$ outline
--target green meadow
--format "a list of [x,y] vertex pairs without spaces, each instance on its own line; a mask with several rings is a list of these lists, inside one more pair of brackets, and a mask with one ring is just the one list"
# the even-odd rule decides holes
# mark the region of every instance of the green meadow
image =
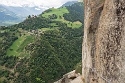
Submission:
[[78,21],[76,22],[71,22],[64,19],[63,14],[68,13],[69,13],[69,12],[66,7],[62,7],[57,9],[55,8],[48,9],[50,10],[48,12],[44,12],[42,15],[43,17],[48,18],[50,18],[48,17],[54,14],[57,15],[57,19],[53,19],[56,21],[60,21],[67,24],[68,27],[76,28],[80,28],[78,27],[82,26],[82,23]]
[[[25,54],[22,54],[25,48],[25,46],[26,46],[34,41],[33,37],[31,36],[24,35],[24,36],[19,37],[10,47],[9,49],[8,47],[7,54],[7,55],[12,56],[25,56]],[[27,55],[27,54],[26,53],[26,55]]]

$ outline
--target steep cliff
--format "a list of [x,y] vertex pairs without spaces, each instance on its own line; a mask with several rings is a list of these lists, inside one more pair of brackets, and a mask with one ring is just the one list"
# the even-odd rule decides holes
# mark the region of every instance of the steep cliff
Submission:
[[85,82],[88,83],[124,83],[125,81],[125,43],[124,45],[125,39],[125,0],[84,0],[85,11],[84,24],[84,33],[83,52],[83,75],[84,79],[85,77]]

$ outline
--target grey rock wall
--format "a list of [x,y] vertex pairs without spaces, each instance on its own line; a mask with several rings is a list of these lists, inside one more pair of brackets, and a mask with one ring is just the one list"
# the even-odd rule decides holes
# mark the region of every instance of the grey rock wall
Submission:
[[85,78],[85,82],[88,83],[125,83],[125,0],[84,0],[84,4],[85,8],[84,7],[85,12],[84,25],[84,33],[83,52],[82,58],[83,68],[83,77]]

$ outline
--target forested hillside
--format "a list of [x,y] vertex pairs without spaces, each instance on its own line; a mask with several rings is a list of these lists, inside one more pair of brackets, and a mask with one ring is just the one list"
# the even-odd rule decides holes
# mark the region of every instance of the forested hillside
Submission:
[[[0,29],[0,83],[53,83],[54,81],[59,79],[64,74],[70,71],[75,69],[77,64],[80,63],[81,59],[81,54],[83,30],[83,23],[78,19],[77,21],[76,18],[73,22],[65,19],[64,14],[71,14],[71,10],[70,12],[67,7],[63,7],[57,9],[53,8],[49,8],[51,9],[45,11],[41,14],[38,16],[30,16],[25,20],[21,23],[8,27],[1,26]],[[78,3],[68,7],[79,7]],[[82,19],[82,14],[83,13],[79,14]]]
[[79,21],[83,23],[83,16],[84,18],[83,14],[84,16],[83,11],[83,3],[79,2],[77,3],[76,3],[70,6],[66,6],[67,10],[68,8],[69,13],[66,13],[62,16],[64,16],[65,20],[71,21],[72,22]]

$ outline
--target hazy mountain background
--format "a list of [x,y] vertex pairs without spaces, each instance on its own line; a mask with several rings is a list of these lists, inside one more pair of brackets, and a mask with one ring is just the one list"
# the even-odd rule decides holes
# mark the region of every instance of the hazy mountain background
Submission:
[[62,5],[62,7],[69,6],[71,6],[73,4],[79,2],[77,1],[68,1],[70,2],[66,2],[66,3]]
[[16,23],[18,23],[24,20],[24,18],[25,20],[27,16],[30,15],[37,15],[41,13],[45,10],[44,8],[40,8],[36,6],[32,7],[25,6],[21,7],[17,7],[11,6],[0,5],[0,25],[12,25]]
[[[27,1],[24,1],[18,0],[18,2],[13,0],[14,1],[7,1],[9,0],[2,1],[0,0],[1,1],[0,6],[0,25],[3,26],[3,25],[6,26],[16,24],[23,21],[24,20],[25,20],[28,15],[37,15],[43,12],[43,11],[52,7],[59,7],[59,5],[57,5],[54,3],[53,3],[54,5],[51,4],[52,1],[51,0],[49,4],[47,1],[40,1],[38,0],[35,2],[31,0],[32,1],[25,0]],[[77,1],[71,1],[69,2],[68,2],[64,5],[62,6],[67,6],[72,4]],[[60,4],[65,2],[66,0],[62,1],[59,2],[58,0],[56,3]]]

